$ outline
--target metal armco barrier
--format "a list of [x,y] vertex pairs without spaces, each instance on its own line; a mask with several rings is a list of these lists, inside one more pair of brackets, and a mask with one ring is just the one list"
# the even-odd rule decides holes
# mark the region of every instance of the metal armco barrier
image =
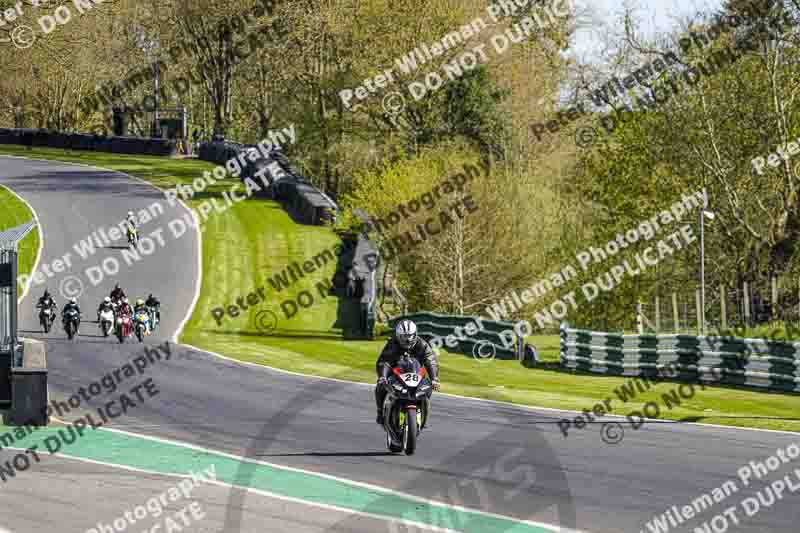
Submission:
[[[393,329],[398,321],[404,319],[412,320],[418,326],[418,334],[427,341],[437,338],[442,339],[442,347],[450,351],[471,355],[480,358],[488,358],[493,348],[498,358],[503,359],[523,358],[524,341],[515,333],[513,322],[493,321],[488,319],[470,316],[452,315],[447,315],[428,312],[420,312],[392,318],[390,325]],[[483,325],[483,330],[471,335],[466,332],[465,326],[470,323],[479,323]],[[455,347],[447,346],[446,339],[450,334],[456,338]],[[460,336],[455,328],[461,328]]]
[[560,332],[560,357],[562,366],[573,370],[613,375],[654,377],[668,375],[677,379],[698,379],[702,381],[788,392],[800,392],[800,343],[796,343],[714,336],[695,336],[674,334],[656,335],[627,335],[572,329],[562,324]]

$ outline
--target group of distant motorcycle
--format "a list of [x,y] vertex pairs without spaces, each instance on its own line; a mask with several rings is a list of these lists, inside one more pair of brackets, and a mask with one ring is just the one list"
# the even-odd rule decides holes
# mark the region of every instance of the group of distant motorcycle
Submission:
[[[157,328],[160,322],[160,302],[151,293],[146,300],[138,299],[133,308],[130,304],[122,289],[116,284],[110,295],[104,298],[97,310],[97,322],[104,338],[113,333],[121,343],[135,334],[140,343]],[[78,333],[81,320],[81,311],[75,298],[71,298],[62,310],[62,322],[63,328],[69,340],[73,340]],[[36,306],[39,310],[39,320],[44,333],[49,333],[55,321],[57,308],[54,300],[46,289],[44,294],[39,300]]]

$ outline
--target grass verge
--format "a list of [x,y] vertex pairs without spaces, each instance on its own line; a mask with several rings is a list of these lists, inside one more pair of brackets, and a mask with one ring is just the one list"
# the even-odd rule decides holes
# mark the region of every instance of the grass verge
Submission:
[[[5,186],[0,185],[0,228],[0,232],[30,221],[34,218],[33,214],[26,204],[22,201]],[[39,246],[39,230],[36,226],[31,232],[26,235],[18,245],[18,275],[29,275],[33,268]],[[23,285],[18,284],[18,294],[22,295]]]
[[[369,383],[374,383],[374,362],[385,341],[344,341],[337,323],[342,312],[334,298],[320,296],[314,287],[318,282],[329,283],[335,267],[331,262],[276,295],[268,281],[295,260],[300,264],[338,243],[338,237],[328,228],[298,225],[273,201],[247,200],[220,214],[213,213],[203,227],[203,285],[197,306],[181,337],[181,341],[237,359],[302,373]],[[528,405],[575,410],[590,409],[607,398],[613,398],[614,414],[626,415],[652,400],[661,406],[661,418],[705,422],[735,426],[800,431],[800,395],[773,393],[721,387],[696,388],[695,394],[668,410],[662,396],[678,385],[664,381],[637,395],[635,400],[624,403],[614,394],[630,379],[567,373],[557,368],[558,336],[531,337],[546,362],[538,368],[525,368],[515,361],[479,361],[461,354],[441,353],[443,392]],[[0,146],[0,153],[88,164],[125,172],[166,188],[190,183],[213,166],[205,162],[39,148]],[[267,288],[269,302],[249,308],[237,317],[226,316],[218,325],[210,310],[233,303],[261,286]],[[279,304],[285,298],[295,299],[302,290],[309,290],[316,303],[286,320]],[[272,311],[280,318],[276,329],[267,335],[255,326],[259,311]],[[233,182],[213,186],[200,197],[186,202],[195,209],[206,198],[219,197]]]

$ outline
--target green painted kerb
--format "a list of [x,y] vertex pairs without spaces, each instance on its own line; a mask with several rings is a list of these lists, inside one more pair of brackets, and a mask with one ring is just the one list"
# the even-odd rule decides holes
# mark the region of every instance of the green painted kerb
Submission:
[[[436,503],[427,503],[323,477],[245,461],[180,445],[156,441],[145,438],[98,429],[86,433],[70,445],[63,444],[63,439],[57,437],[63,447],[54,455],[86,459],[145,470],[154,473],[188,475],[190,471],[198,472],[214,464],[217,480],[237,487],[258,489],[279,495],[371,514],[389,518],[396,518],[469,533],[551,533],[560,530],[556,527],[539,527],[504,518],[485,516],[476,512],[455,510]],[[43,463],[50,456],[45,441],[47,437],[56,435],[59,429],[66,435],[67,429],[55,426],[38,429],[26,437],[15,441],[14,448],[28,448],[35,445]],[[0,426],[0,433],[14,429]],[[37,467],[32,461],[31,472]],[[49,441],[54,448],[55,438]],[[13,477],[6,482],[13,483]]]

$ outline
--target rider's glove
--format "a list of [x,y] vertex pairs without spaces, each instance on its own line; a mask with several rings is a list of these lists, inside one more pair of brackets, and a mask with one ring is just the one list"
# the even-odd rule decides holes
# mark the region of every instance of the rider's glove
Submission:
[[384,387],[388,387],[388,379],[385,377],[380,377],[378,380],[377,384]]
[[440,390],[440,382],[437,380],[433,380],[432,383],[433,390],[438,391]]

